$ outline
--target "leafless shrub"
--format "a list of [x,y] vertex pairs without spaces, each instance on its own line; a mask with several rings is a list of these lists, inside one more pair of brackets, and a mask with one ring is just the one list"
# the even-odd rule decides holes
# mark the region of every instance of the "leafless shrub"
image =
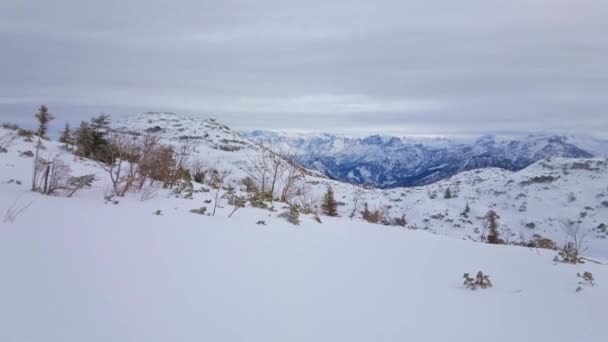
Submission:
[[[290,161],[281,154],[261,145],[257,155],[250,163],[248,174],[250,180],[257,190],[262,193],[267,193],[273,198],[279,198],[282,202],[290,203],[297,190],[297,181],[302,177],[303,173],[302,168]],[[253,189],[253,186],[249,188]]]
[[203,163],[199,160],[196,160],[191,164],[190,171],[194,182],[201,184],[203,184],[205,180],[205,172]]
[[310,185],[306,184],[299,184],[296,191],[294,196],[290,201],[292,205],[297,205],[301,213],[306,214],[317,214],[316,203],[316,199],[314,198],[314,194]]
[[233,205],[233,209],[227,218],[231,218],[236,211],[241,208],[245,207],[247,199],[243,196],[239,196],[239,195],[234,194],[230,197],[229,201],[229,205]]
[[214,201],[214,205],[212,215],[213,217],[215,214],[217,209],[225,195],[223,188],[228,177],[231,173],[230,170],[220,169],[216,169],[211,172],[211,176],[209,181],[209,185],[211,189],[210,193]]
[[352,209],[350,215],[349,213],[349,217],[352,221],[356,214],[359,210],[360,204],[363,199],[364,193],[362,189],[358,188],[357,189],[353,195],[352,205]]
[[17,138],[17,135],[13,132],[7,132],[7,133],[0,135],[0,153],[5,153],[9,150],[8,149]]
[[568,221],[570,220],[561,222],[562,229],[566,235],[566,240],[563,246],[558,253],[554,260],[560,262],[576,264],[577,263],[584,263],[583,258],[583,254],[587,250],[586,243],[586,232],[581,226],[581,221]]
[[153,180],[149,180],[147,185],[145,185],[140,188],[139,195],[139,200],[143,202],[153,198],[156,196],[159,190],[159,185]]
[[104,150],[109,162],[97,161],[98,166],[102,169],[109,175],[112,185],[114,195],[121,197],[132,187],[138,175],[137,168],[137,162],[139,162],[140,155],[138,153],[138,148],[136,138],[127,136],[119,133],[114,133],[110,136],[108,145]]
[[18,199],[13,202],[13,203],[6,211],[5,213],[3,222],[6,223],[11,223],[24,211],[33,203],[31,202],[30,202],[24,205],[17,205]]
[[364,205],[364,209],[361,213],[363,219],[368,222],[373,223],[380,223],[385,224],[389,223],[387,219],[387,215],[383,209],[380,209],[370,210],[367,202],[365,202]]

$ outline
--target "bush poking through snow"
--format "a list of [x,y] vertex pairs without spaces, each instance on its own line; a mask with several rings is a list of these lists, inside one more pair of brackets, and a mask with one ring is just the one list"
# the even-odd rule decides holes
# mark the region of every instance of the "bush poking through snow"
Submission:
[[289,222],[295,225],[299,225],[300,221],[299,218],[299,211],[296,205],[291,205],[288,210],[280,214],[279,217],[284,218]]
[[559,262],[575,264],[584,262],[582,255],[586,250],[585,243],[586,234],[580,225],[580,222],[566,221],[562,223],[562,229],[566,234],[567,240],[563,247],[559,251],[557,256],[555,256],[554,261]]
[[539,234],[534,234],[532,240],[529,241],[526,245],[527,247],[536,248],[548,249],[557,250],[558,248],[554,241],[548,238],[544,237]]
[[203,206],[203,207],[197,209],[193,209],[189,211],[192,213],[198,214],[202,215],[205,215],[207,210],[207,207]]
[[368,202],[364,203],[364,209],[361,213],[364,220],[371,223],[378,223],[385,222],[386,220],[385,214],[381,210],[377,209],[373,211],[370,211],[367,203]]
[[391,225],[395,226],[399,226],[404,227],[407,225],[407,221],[404,214],[400,217],[394,217],[391,221]]
[[596,285],[594,278],[591,272],[585,271],[582,275],[579,273],[577,273],[577,277],[581,278],[583,280],[578,283],[582,285],[587,285],[593,287]]
[[70,197],[80,190],[92,186],[92,184],[95,179],[95,175],[93,174],[71,177],[67,181],[67,197]]
[[477,290],[478,288],[485,289],[493,286],[489,278],[489,275],[485,275],[482,271],[479,271],[475,278],[470,277],[469,273],[465,273],[463,276],[464,280],[464,286],[471,290]]
[[233,205],[233,209],[227,218],[231,218],[233,215],[237,210],[246,206],[247,199],[243,196],[239,196],[239,195],[234,194],[230,196],[229,201],[229,205]]

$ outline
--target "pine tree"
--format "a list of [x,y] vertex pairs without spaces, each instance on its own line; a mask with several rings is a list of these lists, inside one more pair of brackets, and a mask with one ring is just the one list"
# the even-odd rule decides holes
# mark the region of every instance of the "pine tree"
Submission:
[[67,147],[73,144],[72,132],[70,126],[67,122],[64,129],[62,132],[60,137],[58,141],[64,144],[66,148]]
[[83,157],[94,159],[105,162],[110,162],[109,158],[106,153],[105,153],[109,144],[106,138],[109,128],[110,121],[107,115],[103,114],[97,117],[92,118],[90,123],[82,122],[80,126],[76,131],[74,135],[74,143],[76,146],[76,154]]
[[46,134],[48,129],[48,125],[50,121],[54,119],[54,118],[51,113],[48,112],[48,108],[44,105],[41,105],[39,112],[35,114],[35,116],[38,120],[39,123],[38,134],[40,138],[46,138]]
[[444,198],[446,199],[450,199],[452,198],[452,194],[450,189],[449,187],[445,189]]
[[[46,133],[48,129],[48,124],[54,117],[48,112],[48,108],[44,105],[41,105],[39,112],[35,116],[38,120],[39,124],[38,133],[38,140],[36,145],[35,156],[33,165],[32,184],[32,191],[38,190],[38,186],[37,182],[38,178],[38,172],[40,167],[40,163],[39,152],[42,145],[42,139],[46,137]],[[48,171],[48,165],[47,167],[47,173]]]
[[468,214],[470,213],[470,208],[468,202],[467,202],[465,206],[464,210],[460,215],[465,218],[468,218]]
[[502,244],[503,240],[500,237],[498,229],[498,219],[500,218],[496,212],[491,210],[486,214],[487,226],[489,231],[487,237],[487,242],[493,244]]
[[334,196],[334,192],[330,185],[329,187],[328,185],[327,191],[324,196],[321,208],[324,214],[328,216],[338,216],[337,209],[337,203]]

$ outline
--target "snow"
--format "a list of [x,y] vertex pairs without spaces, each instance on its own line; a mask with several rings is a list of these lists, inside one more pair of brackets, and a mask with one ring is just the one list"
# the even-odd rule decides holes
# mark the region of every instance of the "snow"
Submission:
[[[457,341],[606,341],[605,309],[608,304],[607,240],[593,237],[588,256],[601,262],[570,265],[552,262],[555,251],[479,243],[473,229],[483,223],[477,217],[496,207],[502,222],[516,232],[527,233],[521,222],[533,221],[548,225],[539,230],[561,243],[558,219],[576,217],[582,207],[593,205],[584,222],[608,222],[607,214],[596,195],[606,193],[607,167],[600,158],[590,160],[596,171],[572,169],[572,159],[552,159],[515,173],[493,169],[466,172],[428,187],[389,190],[365,189],[365,197],[372,207],[390,205],[390,215],[406,214],[409,227],[389,227],[346,218],[355,186],[313,176],[306,178],[318,198],[330,183],[343,204],[339,218],[320,217],[323,223],[316,223],[311,216],[301,215],[302,223],[297,227],[277,217],[283,205],[275,202],[278,212],[244,207],[227,219],[232,208],[225,204],[214,217],[190,213],[190,209],[202,207],[210,194],[198,191],[191,199],[177,198],[165,189],[144,202],[136,192],[118,199],[118,204],[104,203],[103,197],[107,184],[101,170],[91,161],[77,159],[52,142],[45,142],[44,156],[59,153],[76,174],[94,173],[99,177],[92,188],[77,193],[73,198],[46,196],[28,191],[32,158],[19,157],[19,152],[33,148],[33,144],[19,141],[0,154],[0,214],[10,207],[31,204],[12,222],[0,222],[0,341]],[[203,143],[197,148],[209,152],[205,160],[238,169],[240,155],[211,148],[212,143]],[[490,275],[494,288],[472,291],[463,288],[461,275],[481,270]],[[448,211],[448,217],[456,221],[466,202],[470,203],[472,224],[458,230],[445,220],[422,221],[433,213]],[[524,185],[520,183],[538,175],[560,175],[554,183]],[[576,273],[592,271],[598,286],[580,286]],[[527,212],[517,211],[522,199],[515,199],[520,192],[527,196]],[[442,190],[449,186],[458,197],[444,200]],[[578,197],[573,204],[566,199],[571,191]],[[436,199],[428,198],[431,191],[439,193]]]

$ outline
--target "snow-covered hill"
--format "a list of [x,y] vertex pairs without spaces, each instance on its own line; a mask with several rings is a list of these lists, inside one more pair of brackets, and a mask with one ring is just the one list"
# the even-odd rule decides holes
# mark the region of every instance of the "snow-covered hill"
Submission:
[[[268,209],[245,207],[230,215],[235,208],[224,197],[215,217],[190,211],[214,205],[209,185],[195,183],[188,194],[160,188],[153,192],[130,191],[126,196],[107,200],[108,176],[95,161],[78,158],[53,141],[44,142],[43,158],[58,157],[68,165],[73,175],[94,174],[96,178],[91,188],[82,190],[69,199],[62,195],[48,196],[30,191],[33,143],[18,138],[0,156],[0,232],[0,341],[199,341],[321,341],[484,340],[491,336],[493,341],[604,341],[603,313],[608,301],[608,228],[608,161],[604,158],[579,159],[561,158],[544,159],[516,172],[495,168],[469,170],[427,186],[390,189],[368,189],[307,173],[301,180],[309,201],[317,206],[328,185],[334,188],[340,217],[332,217],[301,214],[298,227],[280,217],[288,205],[274,200]],[[164,142],[197,141],[195,157],[211,168],[224,168],[232,171],[223,193],[245,194],[241,181],[261,147],[214,121],[191,119],[173,114],[141,114],[115,124],[116,129],[136,134],[154,130]],[[527,243],[542,235],[560,245],[566,240],[561,222],[577,220],[586,234],[584,256],[599,262],[571,265],[553,262],[554,250],[479,243],[488,209],[498,212],[501,237],[511,243]],[[362,203],[390,218],[406,217],[405,227],[370,224],[361,219]],[[469,291],[462,284],[462,273],[487,272],[495,286],[487,290]],[[592,272],[597,286],[581,285],[576,273]],[[360,198],[354,219],[350,219],[356,196]],[[238,151],[221,145],[239,146]],[[0,137],[10,132],[0,128]]]
[[138,135],[144,135],[148,133],[154,134],[161,138],[161,142],[175,146],[188,141],[193,144],[195,148],[193,159],[199,160],[210,167],[221,166],[235,172],[235,177],[245,177],[244,171],[259,152],[260,148],[257,144],[226,126],[219,123],[214,119],[202,119],[166,112],[147,112],[129,116],[112,124],[113,128],[121,132],[127,132]]
[[497,167],[513,171],[520,170],[537,161],[552,157],[587,158],[597,155],[602,156],[608,152],[608,142],[596,139],[579,137],[551,135],[531,135],[515,137],[499,136],[484,136],[471,143],[440,138],[404,138],[376,135],[363,138],[353,138],[329,134],[311,135],[286,135],[265,131],[252,131],[245,134],[255,141],[281,149],[293,159],[307,167],[318,170],[335,179],[356,184],[365,184],[385,188],[426,185],[451,176],[463,171],[491,167]]

